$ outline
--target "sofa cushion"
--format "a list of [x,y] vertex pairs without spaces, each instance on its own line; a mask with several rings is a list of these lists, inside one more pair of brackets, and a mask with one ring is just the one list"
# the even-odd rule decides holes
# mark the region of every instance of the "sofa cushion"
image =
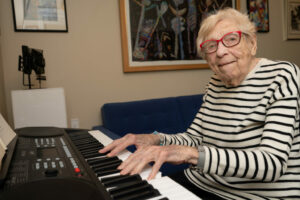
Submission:
[[178,107],[181,118],[182,116],[182,121],[184,129],[183,131],[179,131],[181,132],[186,131],[187,128],[189,127],[193,120],[195,116],[199,110],[203,102],[203,94],[196,94],[198,95],[181,96],[177,97]]
[[178,107],[178,103],[175,97],[168,98],[145,100],[128,102],[116,103],[110,103],[104,104],[101,110],[102,114],[103,126],[121,136],[125,135],[127,133],[149,133],[155,130],[162,132],[169,133],[176,133],[180,130],[184,130],[182,119],[180,115]]

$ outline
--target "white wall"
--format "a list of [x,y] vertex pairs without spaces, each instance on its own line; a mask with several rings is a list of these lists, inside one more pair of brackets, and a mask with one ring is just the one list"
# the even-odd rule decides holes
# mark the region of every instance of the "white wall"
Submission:
[[[64,87],[67,101],[68,121],[72,118],[79,118],[81,128],[88,128],[101,123],[100,108],[105,102],[125,101],[152,98],[202,93],[211,73],[210,69],[130,73],[123,73],[122,66],[119,9],[119,0],[91,0],[87,1],[71,0],[66,0],[69,29],[69,33],[52,33],[14,32],[11,0],[0,1],[0,19],[1,35],[0,39],[5,88],[5,96],[8,120],[12,125],[11,96],[11,90],[22,89],[22,73],[17,71],[18,57],[21,53],[21,45],[25,44],[33,48],[43,49],[46,62],[46,72],[47,80],[43,85],[47,87]],[[282,0],[271,0],[270,5],[270,33],[258,33],[258,56],[274,59],[288,60],[300,65],[300,41],[283,41],[282,12]],[[245,12],[245,0],[241,1],[242,8]],[[0,96],[0,101],[5,99]]]

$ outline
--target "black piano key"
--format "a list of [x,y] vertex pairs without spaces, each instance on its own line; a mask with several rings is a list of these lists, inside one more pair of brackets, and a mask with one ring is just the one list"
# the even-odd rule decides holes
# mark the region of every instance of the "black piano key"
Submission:
[[71,141],[80,141],[78,140],[93,138],[91,135],[87,134],[83,135],[71,136],[69,137],[73,140]]
[[116,164],[119,165],[122,163],[122,160],[111,160],[113,161],[109,161],[102,163],[93,164],[91,167],[93,169],[98,168],[111,166]]
[[110,170],[115,169],[121,164],[117,163],[115,163],[110,165],[99,167],[94,168],[93,166],[93,171],[97,173],[98,172],[100,172]]
[[100,159],[98,157],[103,157],[107,155],[107,153],[96,153],[98,154],[97,157],[91,158],[93,157],[89,158],[87,158],[87,160],[90,159],[88,160]]
[[89,137],[91,138],[71,138],[72,142],[76,145],[78,145],[88,143],[97,143],[102,145],[104,144],[102,144],[97,140],[95,138]]
[[123,177],[136,176],[134,175],[116,175],[118,176],[106,177],[101,179],[102,184],[103,182],[112,181]]
[[86,154],[95,153],[99,153],[99,149],[86,149],[79,152],[82,154]]
[[158,200],[170,200],[166,197],[162,198]]
[[97,157],[106,155],[107,154],[103,154],[101,155],[100,153],[96,152],[92,153],[81,153],[85,159],[88,159]]
[[99,153],[99,150],[101,149],[96,148],[94,149],[89,149],[79,150],[79,151],[82,155],[95,154],[100,154],[98,155],[96,156],[98,157],[99,156],[109,154],[107,152],[105,153]]
[[95,144],[91,144],[93,145],[87,145],[79,147],[77,147],[79,151],[83,151],[84,150],[93,148],[97,149],[101,149],[101,145]]
[[109,169],[109,170],[98,172],[96,173],[97,177],[99,177],[113,174],[118,173],[122,170],[114,169]]
[[103,181],[103,180],[101,181],[102,183],[106,188],[111,187],[123,187],[127,184],[132,184],[137,183],[142,181],[141,177],[140,176],[136,174],[137,175],[132,175],[122,176],[122,175],[119,177],[115,179],[108,181]]
[[149,190],[141,191],[137,193],[132,193],[123,197],[115,198],[112,199],[114,200],[145,200],[147,199],[156,197],[161,195],[158,190],[154,189],[153,190]]
[[78,148],[91,147],[97,146],[102,147],[103,147],[103,145],[97,142],[92,142],[88,143],[83,143],[75,146]]
[[100,148],[94,148],[90,149],[85,149],[80,151],[81,154],[88,154],[95,153],[99,153]]
[[[140,199],[142,199],[141,197],[145,195],[149,198],[149,193],[151,193],[155,190],[152,185],[148,184],[147,181],[142,181],[140,182],[128,184],[109,190],[109,192],[113,198],[114,200],[117,199],[124,199],[122,198],[129,199],[135,199],[134,196],[137,197],[138,195]],[[158,194],[159,196],[159,192],[157,192]],[[156,193],[155,191],[154,193]],[[146,198],[145,196],[144,198]]]
[[132,175],[122,175],[115,177],[110,177],[104,178],[101,180],[102,184],[106,187],[110,187],[118,185],[119,183],[121,184],[127,182],[132,182],[136,181],[134,182],[142,181],[142,179],[140,175],[136,174]]
[[74,140],[76,141],[72,141],[76,144],[84,143],[91,142],[96,142],[101,143],[99,141],[94,138],[81,138],[79,139]]
[[143,180],[142,181],[138,181],[138,182],[125,185],[121,187],[115,188],[110,190],[110,194],[112,195],[117,194],[122,194],[120,193],[125,192],[130,189],[146,186],[151,186],[146,182],[148,181]]
[[90,144],[98,144],[100,146],[104,146],[97,141],[94,141],[90,140],[88,141],[79,141],[74,143],[76,147],[77,146],[78,147]]
[[115,160],[119,160],[119,158],[115,156],[113,157],[105,157],[97,158],[89,160],[87,160],[88,164],[91,166],[95,164],[108,162],[111,161]]

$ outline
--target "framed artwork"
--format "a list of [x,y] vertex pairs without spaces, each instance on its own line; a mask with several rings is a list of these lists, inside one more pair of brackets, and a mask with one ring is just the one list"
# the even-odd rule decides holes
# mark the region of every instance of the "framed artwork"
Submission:
[[120,6],[120,13],[122,38],[123,72],[130,72],[170,70],[195,69],[208,68],[206,61],[202,58],[197,56],[197,52],[196,41],[197,35],[201,21],[210,13],[226,7],[231,7],[239,9],[240,4],[239,0],[214,0],[210,1],[196,0],[162,0],[158,1],[154,0],[119,0]]
[[14,21],[14,27],[15,31],[20,32],[68,32],[67,16],[66,9],[66,0],[12,0],[12,5]]
[[249,17],[251,21],[253,21],[256,26],[257,31],[260,32],[269,32],[269,9],[268,0],[247,0],[247,5]]
[[285,15],[284,20],[284,24],[285,32],[284,30],[285,36],[284,34],[285,39],[300,39],[300,0],[285,0],[284,4],[284,15]]

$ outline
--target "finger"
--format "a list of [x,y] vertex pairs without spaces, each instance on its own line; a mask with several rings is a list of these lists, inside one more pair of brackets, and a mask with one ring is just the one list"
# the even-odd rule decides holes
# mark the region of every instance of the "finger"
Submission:
[[100,152],[98,153],[105,153],[111,150],[113,148],[111,147],[113,146],[110,145],[106,146],[98,151]]
[[135,157],[135,160],[138,161],[135,166],[133,170],[132,171],[133,174],[136,174],[142,172],[142,171],[150,162],[154,161],[154,155],[157,153],[153,152],[153,148],[144,148],[146,149],[140,150],[139,157]]
[[130,163],[133,162],[137,153],[137,151],[133,153],[126,158],[121,164],[121,165],[118,166],[118,169],[122,170],[123,169]]
[[131,143],[127,141],[124,142],[124,141],[120,143],[113,148],[110,153],[107,154],[107,156],[115,156],[117,155],[122,151],[132,144],[133,143]]
[[121,168],[120,174],[122,175],[129,174],[133,174],[132,172],[135,166],[136,166],[136,162],[125,162],[122,169]]
[[118,140],[115,140],[106,146],[102,149],[99,150],[99,153],[105,153],[112,150],[114,148],[116,147],[114,146],[117,146],[119,142],[119,138]]
[[144,150],[137,150],[136,152],[132,154],[117,168],[121,170],[120,174],[136,174],[142,171],[143,168],[147,163],[144,158],[145,152]]
[[145,167],[146,166],[152,161],[142,160],[144,161],[137,162],[137,164],[133,166],[135,167],[132,169],[130,174],[138,174],[142,172],[142,171]]
[[150,174],[147,179],[149,180],[154,179],[156,175],[159,171],[159,170],[164,162],[166,161],[166,157],[164,156],[162,155],[164,154],[160,154],[158,158],[155,162],[155,163],[152,167],[151,173]]
[[133,134],[128,134],[123,137],[119,139],[115,140],[111,143],[101,150],[98,152],[103,153],[105,153],[109,151],[112,151],[106,155],[109,157],[116,156],[117,154],[126,148],[126,147],[131,145],[132,143],[133,145],[133,140],[130,138],[134,138],[131,135]]

